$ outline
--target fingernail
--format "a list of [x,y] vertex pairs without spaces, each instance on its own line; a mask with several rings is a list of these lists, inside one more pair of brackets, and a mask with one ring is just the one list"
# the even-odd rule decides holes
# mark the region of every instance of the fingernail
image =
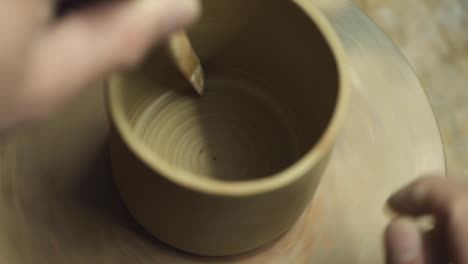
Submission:
[[171,2],[172,6],[173,4],[174,11],[173,15],[176,22],[173,30],[181,29],[181,27],[184,27],[191,23],[196,19],[197,19],[201,12],[201,6],[199,0],[176,0],[178,1],[170,0],[165,0]]
[[421,258],[422,253],[422,245],[421,236],[416,225],[411,220],[407,219],[398,219],[389,226],[387,241],[388,245],[388,253],[392,263],[399,264],[417,263],[417,260]]

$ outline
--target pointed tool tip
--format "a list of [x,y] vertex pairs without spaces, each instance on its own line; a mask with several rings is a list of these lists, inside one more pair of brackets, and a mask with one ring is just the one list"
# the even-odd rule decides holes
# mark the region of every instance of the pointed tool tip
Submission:
[[198,64],[198,65],[194,71],[192,73],[190,80],[191,84],[192,84],[196,91],[200,96],[204,94],[205,89],[204,74],[203,70],[200,64]]

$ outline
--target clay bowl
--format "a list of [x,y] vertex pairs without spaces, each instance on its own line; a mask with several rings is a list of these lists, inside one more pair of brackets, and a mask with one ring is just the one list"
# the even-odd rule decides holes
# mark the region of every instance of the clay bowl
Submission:
[[140,68],[114,76],[109,82],[108,102],[114,133],[112,141],[112,161],[116,185],[126,205],[135,218],[152,234],[164,242],[182,250],[197,254],[215,256],[238,254],[251,250],[277,238],[290,229],[300,217],[313,196],[344,118],[350,88],[341,47],[334,32],[310,1],[302,0],[204,0],[204,18],[188,33],[206,71],[206,91],[203,97],[196,96],[187,82],[173,64],[165,47],[157,48]]

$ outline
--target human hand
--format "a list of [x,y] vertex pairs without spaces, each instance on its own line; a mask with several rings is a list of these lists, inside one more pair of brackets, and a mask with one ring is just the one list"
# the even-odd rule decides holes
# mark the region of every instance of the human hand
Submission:
[[[15,1],[0,1],[0,131],[25,122],[44,118],[91,83],[104,78],[111,72],[138,64],[152,45],[161,41],[170,33],[185,27],[195,20],[199,12],[199,0],[162,0],[102,1],[98,4],[73,11],[59,18],[55,14],[56,0],[13,0]],[[63,0],[67,1],[81,1],[79,0]]]
[[392,196],[389,202],[392,209],[401,214],[411,217],[417,217],[425,215],[431,215],[435,217],[435,227],[431,231],[423,232],[417,226],[414,221],[409,218],[399,218],[395,220],[388,226],[385,237],[385,241],[387,253],[387,264],[429,264],[447,263],[464,264],[468,263],[468,184],[456,180],[437,177],[427,177],[416,181]]

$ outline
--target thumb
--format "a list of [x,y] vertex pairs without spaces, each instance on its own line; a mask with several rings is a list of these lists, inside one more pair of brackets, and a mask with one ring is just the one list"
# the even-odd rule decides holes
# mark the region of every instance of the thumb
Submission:
[[198,0],[135,0],[131,1],[108,2],[69,14],[52,26],[45,33],[33,50],[27,73],[26,83],[22,94],[26,105],[30,106],[37,113],[47,113],[84,87],[123,67],[129,67],[138,64],[152,45],[161,41],[170,33],[184,28],[196,19],[200,10]]
[[417,225],[410,220],[401,218],[393,221],[387,228],[385,236],[385,244],[387,256],[387,264],[425,264],[424,256],[423,241],[422,236],[418,229]]

